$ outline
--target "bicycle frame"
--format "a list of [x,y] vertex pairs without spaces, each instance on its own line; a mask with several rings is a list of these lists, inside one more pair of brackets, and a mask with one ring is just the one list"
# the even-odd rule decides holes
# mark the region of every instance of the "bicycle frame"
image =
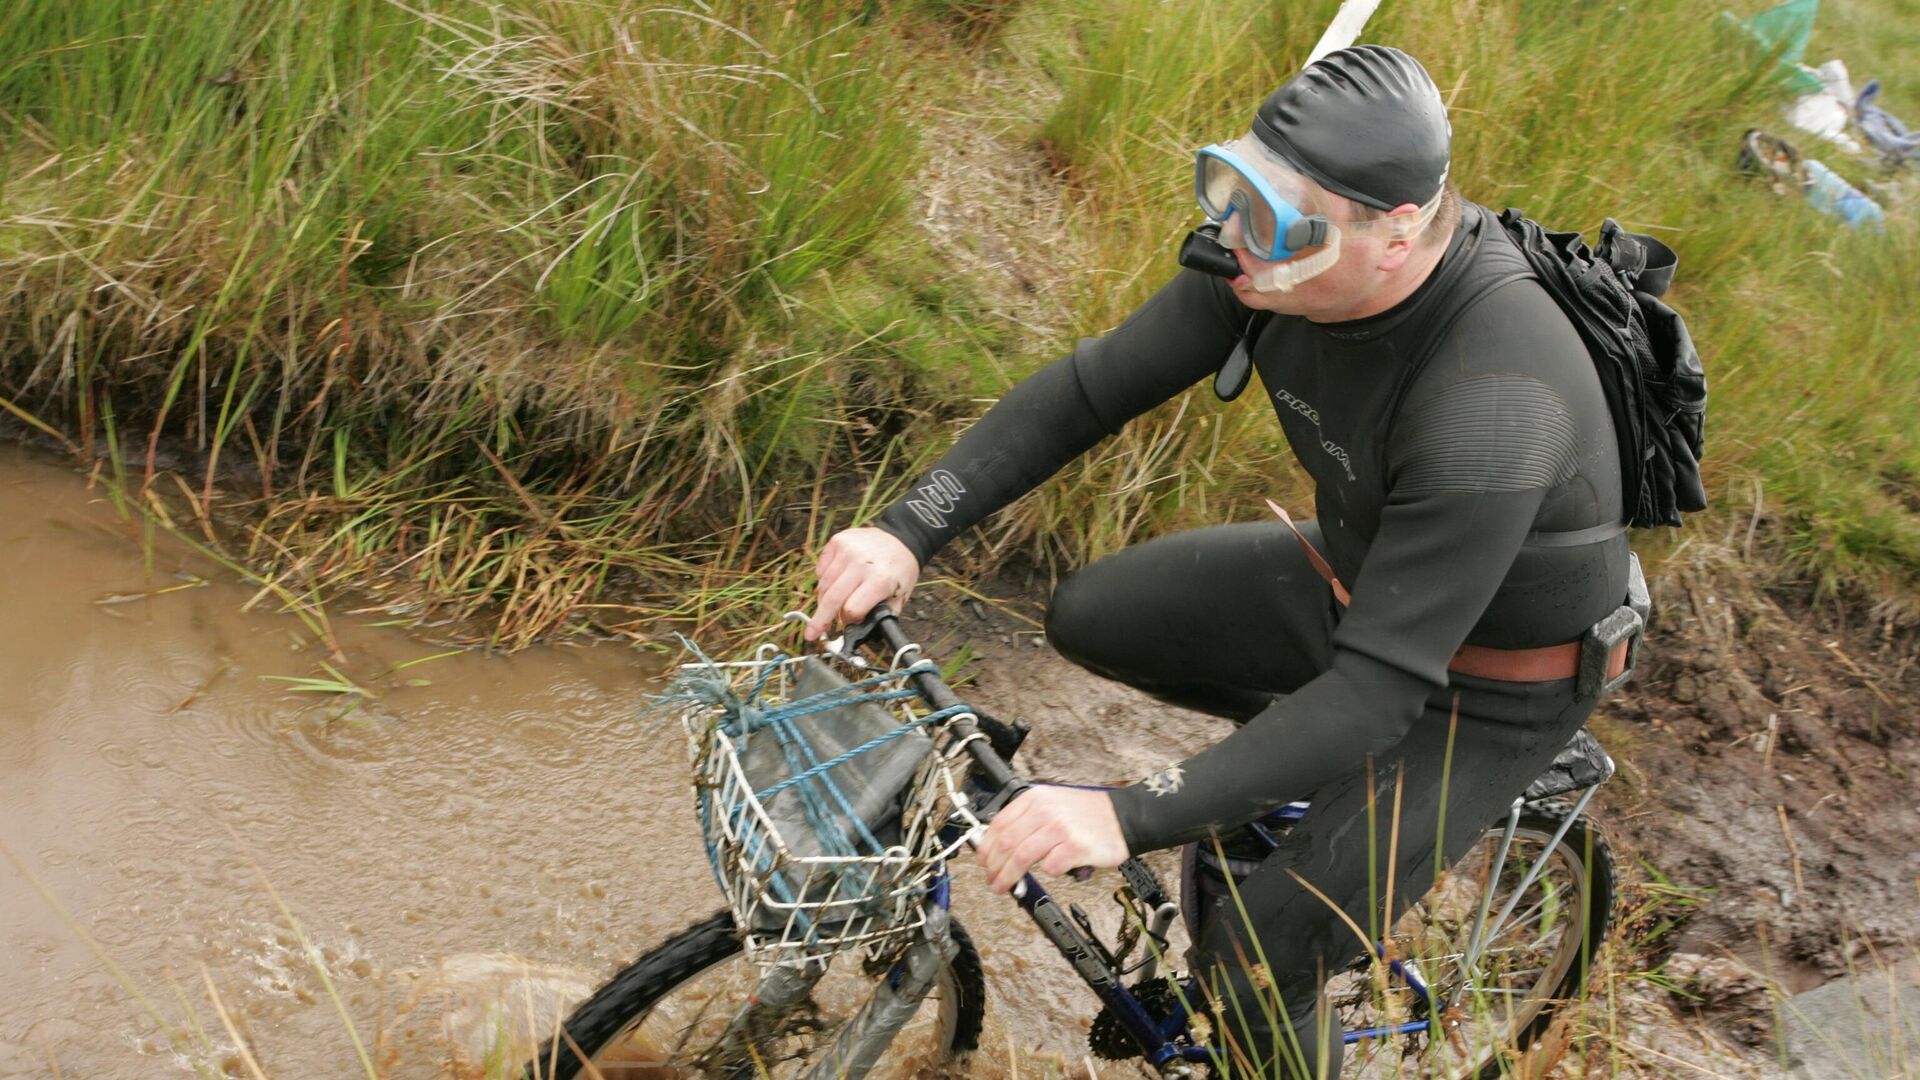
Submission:
[[[1104,947],[1078,927],[1030,872],[1011,891],[1014,899],[1137,1043],[1148,1063],[1168,1078],[1192,1075],[1191,1065],[1220,1061],[1224,1051],[1192,1040],[1189,1005],[1206,1000],[1199,978],[1187,979],[1170,1015],[1157,1021],[1124,981],[1127,972],[1108,962]],[[933,983],[933,965],[951,957],[954,946],[946,931],[951,901],[950,878],[944,871],[937,876],[926,901],[937,916],[928,920],[926,931],[889,970],[877,993],[842,1030],[834,1052],[813,1071],[821,1077],[862,1076],[886,1049]],[[1486,942],[1499,932],[1528,888],[1540,877],[1557,846],[1615,768],[1607,756],[1603,776],[1584,791],[1498,913],[1489,917],[1492,889],[1483,892],[1460,970],[1472,971]],[[1021,778],[987,744],[972,715],[962,714],[951,722],[980,769],[974,780],[982,801],[981,821],[1033,784]],[[892,647],[894,665],[916,650],[883,606],[833,647],[850,656],[867,636],[881,636]],[[1458,1005],[1470,982],[1463,977],[1445,1002],[1439,1002],[1415,964],[1388,958],[1388,972],[1431,1005],[1433,1015],[1443,1016]],[[1381,1027],[1343,1031],[1344,1043],[1433,1030],[1434,1020],[1429,1018]],[[938,676],[930,672],[912,677],[919,691],[937,709],[960,703]],[[1513,801],[1491,872],[1494,880],[1508,857],[1526,799]],[[1131,883],[1149,884],[1165,908],[1165,891],[1145,865],[1132,858],[1122,869]],[[1309,805],[1296,802],[1263,819],[1263,823],[1290,825],[1304,817]],[[1142,982],[1151,981],[1158,958],[1150,943]],[[1386,943],[1374,942],[1375,956],[1387,957]],[[1165,934],[1165,925],[1151,928],[1155,940]],[[1260,835],[1277,846],[1256,822]]]
[[[1188,978],[1170,1016],[1157,1022],[1122,979],[1099,957],[1097,948],[1063,913],[1042,884],[1029,872],[1011,892],[1015,900],[1137,1042],[1149,1064],[1167,1076],[1188,1075],[1180,1065],[1216,1061],[1224,1054],[1219,1048],[1196,1043],[1191,1039],[1189,1004],[1206,1000],[1199,978]],[[1544,871],[1553,852],[1598,791],[1598,784],[1584,790],[1538,858],[1530,865],[1500,911],[1489,919],[1492,891],[1483,892],[1461,970],[1471,972],[1487,939],[1497,935],[1526,891]],[[1433,1003],[1439,1015],[1458,1006],[1470,983],[1462,978],[1447,1000],[1439,1003],[1414,963],[1389,958],[1388,971],[1416,995]],[[1342,1041],[1350,1045],[1370,1039],[1431,1031],[1434,1020],[1422,1019],[1387,1026],[1343,1031]],[[1506,821],[1492,872],[1496,878],[1509,853],[1526,800],[1515,799]],[[1293,803],[1266,819],[1288,825],[1299,822],[1309,809],[1307,803]],[[941,904],[951,903],[944,881],[936,897]],[[1386,956],[1385,942],[1373,942],[1376,956]],[[1610,777],[1614,767],[1608,757],[1606,773]]]

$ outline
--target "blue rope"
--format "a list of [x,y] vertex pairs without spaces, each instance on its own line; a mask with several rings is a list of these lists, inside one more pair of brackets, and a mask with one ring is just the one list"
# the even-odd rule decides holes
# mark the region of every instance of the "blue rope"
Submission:
[[955,705],[905,723],[861,745],[848,750],[826,762],[814,765],[805,772],[797,774],[766,789],[755,793],[755,797],[764,801],[797,784],[833,768],[859,755],[870,751],[924,725],[941,721],[971,710],[967,705]]
[[[830,689],[764,713],[742,711],[740,728],[742,736],[751,730],[753,719],[757,714],[763,727],[772,728],[790,772],[803,776],[819,775],[819,759],[804,734],[792,721],[802,717],[861,702],[900,696],[896,693],[861,693],[864,688],[878,686],[898,676],[892,672],[856,683]],[[840,812],[836,816],[819,793],[804,787],[800,794],[802,814],[828,854],[845,856],[859,854],[859,849],[841,824],[850,821],[873,854],[884,850],[849,801],[830,778],[822,777],[819,786]],[[764,671],[753,697],[768,680]],[[779,656],[773,663],[785,660]]]
[[[786,717],[771,718],[770,723],[795,779],[818,777],[818,783],[802,789],[799,794],[804,815],[829,854],[854,855],[859,851],[824,802],[814,786],[824,790],[825,796],[834,802],[844,819],[853,823],[872,853],[878,854],[882,847],[837,784],[823,774],[823,768],[803,733]],[[765,798],[756,793],[764,804]]]

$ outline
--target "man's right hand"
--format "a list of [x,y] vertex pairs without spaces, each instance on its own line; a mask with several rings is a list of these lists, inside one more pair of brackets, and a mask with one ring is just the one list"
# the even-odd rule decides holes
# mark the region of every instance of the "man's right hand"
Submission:
[[805,638],[810,641],[821,639],[837,622],[852,623],[865,618],[876,604],[889,601],[896,614],[901,613],[917,581],[920,565],[906,545],[887,531],[866,527],[841,531],[829,539],[816,563],[816,587],[817,605],[805,628]]

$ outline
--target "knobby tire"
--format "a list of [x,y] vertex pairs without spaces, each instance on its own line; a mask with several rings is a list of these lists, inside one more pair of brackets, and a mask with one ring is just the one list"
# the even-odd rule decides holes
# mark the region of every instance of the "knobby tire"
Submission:
[[[581,1053],[589,1062],[674,992],[742,951],[731,912],[723,911],[676,934],[623,969],[576,1008],[563,1023],[563,1034],[547,1042],[521,1072],[522,1080],[572,1080],[585,1075]],[[954,1009],[952,1039],[942,1052],[950,1059],[977,1048],[984,1017],[984,977],[979,957],[965,929],[954,919],[949,930],[959,949],[947,972],[954,992],[924,1006]],[[836,964],[858,965],[858,956],[838,957]],[[867,981],[876,985],[881,975]]]

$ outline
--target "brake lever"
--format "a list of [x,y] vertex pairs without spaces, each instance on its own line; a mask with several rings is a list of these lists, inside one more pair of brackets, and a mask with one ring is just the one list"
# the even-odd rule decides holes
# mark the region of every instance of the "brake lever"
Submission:
[[827,643],[828,650],[849,661],[857,661],[859,649],[871,639],[881,635],[881,621],[895,617],[890,608],[883,602],[874,606],[866,617],[859,622],[847,627],[841,636]]
[[976,707],[973,711],[979,729],[987,735],[989,743],[997,755],[1004,761],[1011,762],[1031,730],[1031,725],[1024,720],[1016,719],[1011,722],[1003,721]]

